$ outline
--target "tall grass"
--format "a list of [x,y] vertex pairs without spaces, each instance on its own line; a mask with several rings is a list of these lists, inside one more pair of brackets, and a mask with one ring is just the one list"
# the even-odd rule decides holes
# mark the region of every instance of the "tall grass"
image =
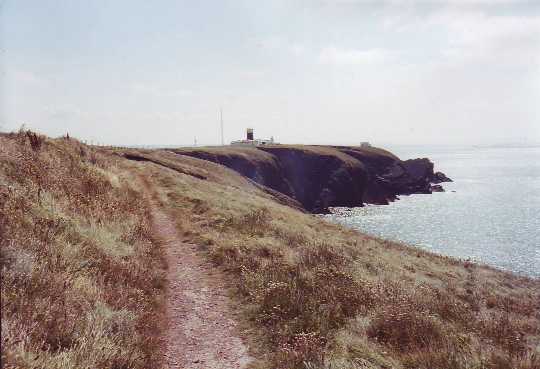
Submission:
[[121,179],[124,170],[113,157],[99,153],[71,139],[47,139],[34,133],[22,131],[0,138],[0,243],[2,338],[2,364],[6,367],[35,368],[155,368],[161,365],[158,350],[164,282],[162,251],[151,240],[145,207],[141,206],[142,196]]

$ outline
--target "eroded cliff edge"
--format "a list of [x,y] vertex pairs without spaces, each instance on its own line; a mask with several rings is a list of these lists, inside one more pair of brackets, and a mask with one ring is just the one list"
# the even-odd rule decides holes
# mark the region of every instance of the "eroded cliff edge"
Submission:
[[321,146],[273,145],[271,146],[245,147],[236,146],[224,147],[209,147],[171,150],[177,154],[189,156],[214,162],[232,169],[260,184],[282,193],[297,200],[309,211],[316,213],[326,212],[329,207],[350,207],[361,206],[366,203],[375,204],[386,204],[397,199],[397,195],[406,195],[418,193],[430,193],[443,190],[438,184],[451,180],[442,173],[434,171],[434,164],[426,158],[407,160],[403,161],[393,154],[385,150],[373,147],[365,148],[345,146]]

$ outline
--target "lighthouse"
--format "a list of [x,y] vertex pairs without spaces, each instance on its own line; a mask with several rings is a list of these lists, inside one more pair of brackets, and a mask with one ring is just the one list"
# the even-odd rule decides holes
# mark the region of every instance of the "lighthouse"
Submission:
[[277,144],[274,140],[273,136],[269,139],[255,139],[254,134],[254,129],[252,128],[247,128],[246,131],[246,135],[244,140],[240,140],[232,141],[231,144],[234,145],[246,145],[253,146],[266,145]]

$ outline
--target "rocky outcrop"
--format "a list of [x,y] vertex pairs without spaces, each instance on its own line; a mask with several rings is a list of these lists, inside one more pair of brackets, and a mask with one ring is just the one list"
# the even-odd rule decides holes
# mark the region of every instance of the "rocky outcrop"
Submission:
[[435,184],[431,186],[431,191],[434,192],[444,192],[444,188],[440,185],[439,184]]
[[224,165],[260,184],[282,193],[298,201],[306,210],[317,213],[326,212],[329,207],[350,207],[361,206],[366,203],[379,204],[386,204],[397,199],[397,195],[407,195],[417,193],[430,193],[441,190],[442,186],[432,186],[450,180],[443,173],[435,172],[433,163],[427,158],[402,161],[388,151],[371,147],[367,148],[334,146],[301,146],[273,145],[254,147],[228,147],[172,150],[176,153],[207,160]]
[[453,182],[452,179],[448,178],[444,173],[440,172],[435,172],[432,179],[432,183],[436,184],[446,182]]

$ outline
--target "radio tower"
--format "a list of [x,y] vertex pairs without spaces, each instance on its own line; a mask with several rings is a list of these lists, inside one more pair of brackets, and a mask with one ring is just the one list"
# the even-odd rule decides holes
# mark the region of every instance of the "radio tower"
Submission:
[[220,119],[221,137],[221,145],[224,146],[224,128],[223,121],[222,108],[220,108]]

